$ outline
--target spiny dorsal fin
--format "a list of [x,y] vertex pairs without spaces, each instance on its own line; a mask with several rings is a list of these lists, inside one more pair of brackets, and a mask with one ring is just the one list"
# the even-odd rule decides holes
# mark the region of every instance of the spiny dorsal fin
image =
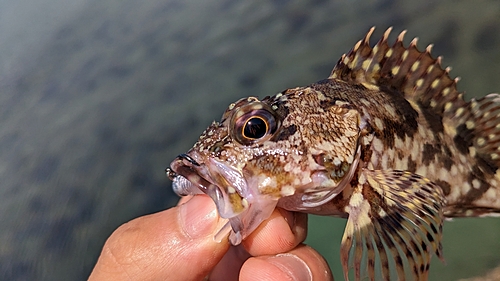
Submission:
[[343,55],[334,68],[329,78],[337,79],[354,84],[361,84],[370,89],[389,89],[403,94],[406,99],[431,107],[438,112],[442,112],[446,103],[451,102],[457,107],[465,104],[461,93],[457,92],[456,85],[458,78],[451,79],[449,75],[450,68],[442,69],[441,64],[441,57],[434,59],[430,53],[433,45],[428,46],[423,53],[416,48],[418,38],[413,39],[408,47],[404,47],[403,41],[406,30],[401,32],[393,45],[389,46],[387,40],[392,28],[388,28],[378,43],[372,49],[369,42],[375,28],[373,26],[363,39],[357,42],[353,49],[348,53]]

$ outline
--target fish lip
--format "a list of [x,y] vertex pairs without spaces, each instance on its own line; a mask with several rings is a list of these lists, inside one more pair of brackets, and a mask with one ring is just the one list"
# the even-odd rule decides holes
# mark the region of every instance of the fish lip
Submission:
[[[168,176],[174,182],[173,187],[174,191],[180,196],[203,193],[211,197],[216,204],[219,214],[223,218],[230,218],[238,215],[244,211],[244,209],[235,209],[233,205],[235,197],[234,194],[238,195],[241,201],[245,201],[244,206],[247,202],[245,198],[249,196],[247,185],[242,173],[233,168],[221,161],[216,160],[211,157],[204,158],[198,153],[193,150],[185,154],[180,154],[171,164],[166,170]],[[192,185],[187,184],[188,180]]]
[[[186,179],[199,189],[203,191],[209,187],[212,183],[209,181],[199,173],[199,170],[202,166],[192,157],[187,154],[179,154],[176,158],[170,165],[171,166],[165,170],[169,178],[173,181],[180,176]],[[183,193],[178,195],[184,195]]]

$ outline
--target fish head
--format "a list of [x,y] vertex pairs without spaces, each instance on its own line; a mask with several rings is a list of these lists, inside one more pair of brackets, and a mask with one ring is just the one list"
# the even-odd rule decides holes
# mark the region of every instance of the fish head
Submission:
[[175,192],[180,195],[203,193],[211,197],[215,203],[220,216],[229,220],[232,229],[231,242],[237,244],[251,233],[263,220],[267,219],[282,199],[285,210],[304,211],[324,203],[340,193],[350,180],[358,160],[359,114],[347,104],[342,102],[323,103],[322,94],[308,88],[296,88],[262,100],[254,97],[244,98],[230,105],[223,115],[220,122],[213,122],[202,134],[194,146],[187,153],[179,155],[171,164],[167,171],[174,182],[173,187]]

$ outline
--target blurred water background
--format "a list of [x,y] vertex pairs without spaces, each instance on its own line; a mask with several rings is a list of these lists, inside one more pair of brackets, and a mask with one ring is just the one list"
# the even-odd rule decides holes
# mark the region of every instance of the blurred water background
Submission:
[[[353,46],[371,26],[377,26],[374,42],[388,26],[394,26],[395,34],[408,28],[407,44],[412,37],[420,36],[419,49],[435,42],[433,55],[444,55],[444,64],[453,66],[452,76],[462,76],[459,86],[469,99],[500,90],[500,1],[429,1],[356,0],[344,1],[310,0],[303,1],[171,0],[134,1],[130,0],[0,0],[0,280],[86,280],[106,238],[119,225],[133,218],[170,207],[177,201],[164,174],[164,169],[176,155],[187,150],[211,121],[219,118],[228,104],[244,96],[267,96],[292,87],[305,85],[327,77],[339,57]],[[455,280],[483,274],[500,264],[500,219],[459,219],[444,225],[445,266],[435,258],[431,270],[431,280]],[[308,242],[326,256],[338,280],[342,280],[339,258],[339,247],[345,221],[340,219],[311,217]]]

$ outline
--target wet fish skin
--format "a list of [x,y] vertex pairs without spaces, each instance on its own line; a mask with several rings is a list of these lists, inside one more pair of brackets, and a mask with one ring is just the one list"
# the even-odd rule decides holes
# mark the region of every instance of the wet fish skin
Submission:
[[456,89],[457,80],[449,77],[450,68],[441,68],[441,58],[434,59],[430,54],[432,45],[420,52],[415,38],[407,48],[403,44],[404,30],[391,47],[387,41],[391,29],[387,30],[380,41],[372,48],[369,43],[373,28],[348,54],[343,55],[328,78],[305,87],[298,87],[261,100],[254,97],[244,98],[230,105],[219,122],[214,122],[201,136],[191,150],[175,159],[168,170],[176,188],[187,194],[205,193],[212,197],[221,216],[228,219],[232,229],[231,242],[237,245],[269,216],[276,206],[295,211],[348,218],[341,249],[341,257],[346,281],[351,267],[356,281],[367,276],[371,280],[426,280],[432,254],[442,257],[442,225],[445,217],[492,216],[500,214],[500,153],[498,149],[500,141],[500,96],[496,93],[467,103]]

